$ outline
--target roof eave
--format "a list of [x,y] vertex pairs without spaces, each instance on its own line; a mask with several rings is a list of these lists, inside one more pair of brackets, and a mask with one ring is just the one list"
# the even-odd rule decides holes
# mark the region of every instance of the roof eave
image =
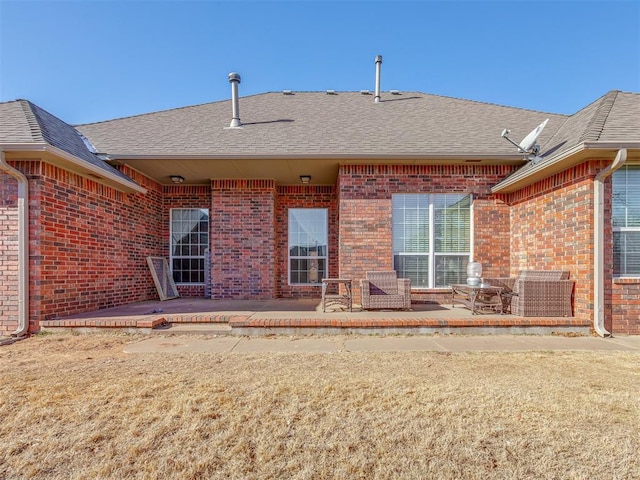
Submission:
[[129,154],[123,153],[106,155],[106,162],[113,162],[143,160],[252,160],[295,159],[310,159],[319,160],[323,159],[387,161],[392,160],[449,160],[454,161],[483,160],[502,161],[511,163],[516,162],[523,162],[522,155],[504,155],[471,153],[451,154],[371,154],[332,154],[318,153],[288,152],[273,154],[197,154],[187,153],[137,154]]
[[640,142],[583,142],[555,156],[548,158],[529,169],[521,169],[491,188],[493,193],[510,193],[519,189],[527,186],[573,166],[583,162],[596,152],[613,157],[619,149],[623,148],[640,152]]
[[61,160],[58,165],[64,168],[69,169],[94,181],[105,184],[126,193],[139,193],[146,194],[148,190],[132,181],[129,181],[104,169],[102,169],[63,150],[46,143],[13,143],[11,144],[1,144],[2,148],[5,152],[40,152],[50,154],[55,158]]

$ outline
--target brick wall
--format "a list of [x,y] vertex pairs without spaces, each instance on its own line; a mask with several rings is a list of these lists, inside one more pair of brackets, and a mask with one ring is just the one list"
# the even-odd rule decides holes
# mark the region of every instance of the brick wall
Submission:
[[605,328],[613,334],[617,334],[640,335],[640,279],[635,278],[615,279],[611,290],[611,303],[607,304],[611,311],[611,315],[605,315]]
[[290,208],[328,208],[329,238],[328,253],[329,257],[328,276],[338,277],[338,218],[336,192],[336,187],[330,186],[298,185],[300,186],[282,186],[277,189],[276,226],[276,238],[277,260],[275,265],[277,280],[277,296],[284,298],[319,298],[321,294],[321,285],[311,286],[290,286],[288,280],[288,212]]
[[10,176],[0,173],[0,283],[0,336],[7,335],[16,330],[18,326],[18,222],[17,197],[17,180]]
[[213,180],[211,186],[211,241],[212,263],[212,298],[223,299],[270,299],[276,297],[276,274],[274,266],[276,257],[275,238],[275,215],[276,193],[275,182],[271,180]]
[[34,204],[39,209],[40,230],[33,240],[31,258],[38,266],[39,278],[34,280],[33,307],[38,318],[48,319],[158,297],[146,261],[148,255],[161,255],[161,193],[158,185],[141,176],[134,178],[150,191],[146,194],[126,194],[45,163],[41,163],[41,172],[32,195]]
[[[173,185],[169,186],[163,186],[162,190],[163,196],[163,218],[162,220],[163,256],[169,259],[170,255],[170,210],[174,208],[189,208],[208,209],[211,215],[211,187],[207,185]],[[202,297],[206,294],[204,285],[182,285],[178,284],[177,288],[181,297]],[[210,224],[210,236],[211,234],[211,222]]]
[[[474,258],[482,263],[484,276],[516,275],[520,269],[567,269],[575,281],[575,316],[593,319],[593,177],[608,162],[594,161],[582,164],[508,195],[491,195],[490,188],[515,170],[513,166],[451,165],[341,165],[337,186],[285,186],[277,188],[272,180],[215,180],[208,186],[161,186],[127,167],[121,167],[129,176],[149,190],[148,195],[126,194],[40,161],[9,161],[30,178],[30,331],[38,331],[37,321],[158,297],[146,263],[146,255],[169,256],[169,212],[171,208],[209,208],[211,213],[212,298],[263,299],[282,297],[320,297],[319,287],[290,287],[287,280],[288,208],[329,208],[329,275],[351,278],[357,283],[366,270],[392,269],[391,196],[395,193],[472,193],[474,198]],[[0,267],[3,274],[0,286],[0,334],[17,328],[17,231],[16,180],[0,175]],[[640,282],[635,279],[613,279],[612,264],[610,178],[607,182],[605,266],[605,327],[614,333],[640,333]],[[414,291],[414,300],[449,301],[442,291]],[[182,296],[203,296],[203,287],[180,287]]]
[[[594,253],[594,179],[596,174],[611,162],[592,160],[564,171],[510,195],[512,230],[512,275],[521,269],[558,269],[569,270],[576,283],[574,301],[574,316],[594,321],[594,277],[593,273]],[[640,280],[635,278],[613,279],[613,241],[611,207],[611,176],[605,181],[604,248],[604,305],[605,328],[614,334],[640,334]]]
[[[512,232],[511,237],[511,275],[516,276],[519,270],[568,270],[571,278],[576,281],[574,295],[574,316],[593,320],[593,272],[593,214],[593,179],[597,171],[599,162],[591,162],[579,165],[529,186],[510,195]],[[610,269],[607,278],[611,279]]]
[[123,193],[47,163],[38,161],[12,161],[12,165],[27,175],[30,185],[30,331],[38,331],[38,320],[59,317],[157,297],[146,262],[146,255],[160,255],[161,195],[157,185],[133,171],[127,172],[150,191],[147,195]]
[[[475,259],[486,265],[485,276],[504,274],[509,268],[509,224],[508,207],[501,196],[492,196],[490,188],[515,170],[512,166],[452,165],[342,165],[339,172],[339,229],[340,247],[339,275],[357,280],[364,278],[366,270],[387,270],[393,268],[392,247],[392,195],[396,193],[457,193],[474,194],[474,243]],[[442,302],[447,296],[438,290],[420,296],[422,300],[434,299]],[[355,301],[359,301],[359,292],[357,288]]]

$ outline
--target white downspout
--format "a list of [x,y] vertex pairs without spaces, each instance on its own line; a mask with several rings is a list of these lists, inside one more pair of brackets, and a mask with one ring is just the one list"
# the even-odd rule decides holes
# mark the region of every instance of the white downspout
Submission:
[[597,334],[603,337],[608,337],[612,334],[604,328],[604,297],[605,293],[604,276],[604,184],[604,180],[623,165],[627,158],[627,150],[623,148],[619,150],[612,164],[600,171],[596,176],[594,182],[594,295],[594,328]]
[[29,193],[28,180],[24,174],[9,165],[5,159],[4,152],[0,147],[0,170],[4,170],[8,174],[15,178],[18,182],[18,328],[11,335],[14,337],[22,337],[26,335],[29,325],[29,274],[28,270],[29,252]]

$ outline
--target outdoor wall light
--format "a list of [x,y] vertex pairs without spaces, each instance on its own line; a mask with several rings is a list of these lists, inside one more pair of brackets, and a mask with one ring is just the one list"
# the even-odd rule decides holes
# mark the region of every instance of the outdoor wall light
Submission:
[[311,176],[309,175],[300,175],[300,181],[304,184],[309,184],[311,179]]
[[184,182],[184,177],[177,175],[174,175],[170,176],[171,181],[176,184],[180,184]]

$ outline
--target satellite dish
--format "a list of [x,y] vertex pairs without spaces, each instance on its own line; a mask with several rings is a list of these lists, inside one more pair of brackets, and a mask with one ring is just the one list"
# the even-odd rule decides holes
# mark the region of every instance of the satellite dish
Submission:
[[518,145],[507,136],[511,131],[508,129],[503,129],[501,136],[517,147],[519,152],[527,154],[528,160],[539,159],[538,155],[540,147],[535,143],[538,137],[545,127],[549,119],[546,119],[526,136]]
[[535,142],[538,137],[543,130],[549,120],[547,119],[539,125],[524,138],[519,145],[520,149],[524,152],[529,152],[536,146],[538,151],[540,147],[536,145]]

